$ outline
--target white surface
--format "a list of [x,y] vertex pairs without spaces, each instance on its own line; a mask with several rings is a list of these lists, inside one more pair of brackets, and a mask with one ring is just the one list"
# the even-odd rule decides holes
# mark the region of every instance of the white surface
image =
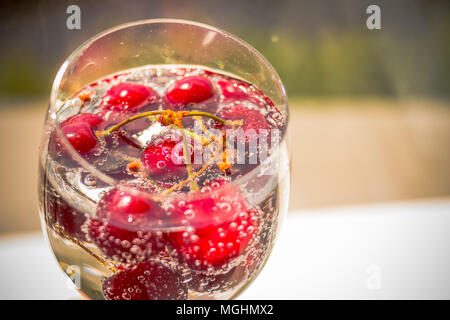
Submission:
[[58,265],[53,253],[41,234],[32,234],[25,236],[19,237],[9,240],[4,240],[0,242],[0,299],[76,299],[80,297],[70,280],[66,277]]
[[[290,213],[285,221],[273,253],[264,269],[252,285],[241,295],[240,299],[329,299],[352,298],[361,299],[424,298],[450,298],[450,201],[435,203],[431,202],[366,206],[303,211]],[[0,241],[0,299],[77,299],[79,295],[60,270],[48,246],[39,234]]]

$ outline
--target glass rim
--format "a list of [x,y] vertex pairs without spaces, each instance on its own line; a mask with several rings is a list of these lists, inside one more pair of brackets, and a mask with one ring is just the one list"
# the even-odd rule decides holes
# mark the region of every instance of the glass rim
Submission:
[[[245,41],[230,33],[219,28],[202,23],[181,19],[160,18],[156,19],[145,19],[124,23],[107,29],[91,37],[75,49],[63,63],[57,73],[53,82],[50,96],[49,115],[55,122],[55,130],[66,151],[72,156],[79,165],[104,182],[114,187],[136,189],[132,185],[128,185],[100,171],[81,155],[74,148],[63,133],[57,115],[59,108],[65,103],[57,105],[57,97],[63,77],[70,63],[93,43],[102,38],[117,31],[136,26],[151,24],[171,24],[190,25],[216,32],[230,38],[248,50],[263,63],[264,67],[268,69],[273,76],[280,92],[280,96],[285,110],[286,127],[280,138],[279,145],[285,140],[287,132],[287,127],[289,123],[289,112],[287,95],[283,84],[278,74],[266,58],[253,47]],[[251,170],[238,178],[229,182],[224,186],[219,187],[217,190],[223,191],[240,185],[256,176],[264,168],[264,164],[272,160],[278,154],[270,154],[266,159]],[[174,197],[172,193],[165,195],[140,189],[140,193],[148,194],[152,198],[156,197],[165,199]],[[207,196],[210,192],[195,192],[196,198],[202,198]],[[188,194],[193,194],[194,192],[191,191],[187,192],[176,192],[175,198]],[[85,86],[90,84],[85,84],[78,89],[80,90]],[[199,65],[197,66],[205,68],[205,66]],[[208,70],[213,68],[206,67]],[[215,193],[215,190],[210,191]]]

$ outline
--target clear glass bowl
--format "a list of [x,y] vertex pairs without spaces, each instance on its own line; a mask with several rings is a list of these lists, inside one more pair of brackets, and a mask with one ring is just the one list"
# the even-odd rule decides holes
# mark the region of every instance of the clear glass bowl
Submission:
[[[80,292],[92,299],[116,298],[121,299],[230,299],[236,297],[257,275],[270,255],[282,218],[287,211],[289,192],[289,171],[286,129],[288,122],[288,108],[285,90],[277,74],[264,57],[248,44],[225,31],[203,24],[182,20],[158,19],[133,22],[110,29],[92,38],[76,50],[63,64],[54,81],[40,150],[39,181],[40,208],[41,218],[52,249],[62,269],[74,282]],[[263,93],[277,110],[284,127],[278,128],[279,141],[267,158],[252,166],[226,183],[196,191],[183,189],[178,192],[167,193],[132,187],[116,176],[107,173],[77,151],[69,141],[61,126],[64,120],[80,111],[80,107],[73,98],[105,79],[120,78],[125,70],[158,70],[165,67],[196,70],[201,69],[214,75],[239,79]],[[152,217],[143,225],[117,223],[106,208],[106,216],[99,217],[99,206],[105,206],[101,199],[113,189],[138,198],[147,203],[157,204],[168,213],[167,203],[189,203],[194,210],[201,207],[204,212],[194,225],[182,219],[167,219],[166,215],[154,215],[152,209],[148,211]],[[237,220],[248,227],[248,214],[253,219],[250,238],[238,240],[238,249],[220,264],[202,264],[199,260],[189,261],[189,253],[179,254],[176,242],[165,242],[168,237],[189,235],[197,240],[208,242],[211,229],[224,231],[228,240],[234,234],[226,228],[234,228]],[[142,253],[142,243],[158,237],[157,245],[152,241],[152,255]],[[106,228],[115,228],[123,238],[111,236],[111,230],[104,232]],[[156,79],[164,84],[165,78],[155,71]],[[127,252],[117,257],[117,247]],[[55,157],[55,144],[60,148]],[[92,232],[93,225],[100,229]]]

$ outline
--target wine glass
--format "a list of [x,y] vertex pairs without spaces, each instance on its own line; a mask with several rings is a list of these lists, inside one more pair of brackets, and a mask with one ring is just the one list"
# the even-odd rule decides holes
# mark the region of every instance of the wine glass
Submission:
[[92,299],[232,299],[239,295],[259,273],[271,252],[282,218],[286,214],[289,194],[289,172],[286,129],[288,122],[288,108],[285,90],[277,74],[264,57],[248,44],[229,33],[207,25],[183,20],[158,19],[133,22],[110,29],[92,38],[76,50],[63,64],[54,80],[40,151],[39,177],[40,215],[51,247],[62,269],[74,282],[81,293]]

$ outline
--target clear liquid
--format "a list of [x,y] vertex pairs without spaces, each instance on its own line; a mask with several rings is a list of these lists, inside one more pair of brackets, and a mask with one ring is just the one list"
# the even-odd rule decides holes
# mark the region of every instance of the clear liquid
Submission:
[[[187,292],[187,296],[174,293],[173,298],[181,297],[191,299],[230,299],[256,277],[270,253],[278,228],[280,212],[285,214],[288,190],[286,145],[282,143],[280,149],[280,169],[271,175],[258,174],[240,186],[243,196],[256,213],[257,224],[251,238],[239,254],[218,267],[199,268],[185,261],[177,254],[173,254],[173,248],[167,244],[158,249],[160,253],[149,255],[145,251],[131,254],[129,250],[113,254],[104,249],[88,230],[96,217],[98,205],[104,195],[112,186],[104,182],[74,161],[66,161],[65,156],[54,152],[51,148],[54,139],[50,133],[46,153],[40,167],[40,191],[41,215],[44,220],[50,244],[61,267],[74,281],[81,291],[92,299],[105,299],[105,283],[116,274],[127,270],[140,263],[150,261],[176,272],[178,278],[182,279],[183,287]],[[90,101],[83,103],[82,112],[97,113],[103,97],[111,86],[121,82],[134,82],[151,86],[163,98],[167,89],[175,80],[190,75],[201,75],[207,77],[213,82],[216,92],[214,99],[199,106],[205,110],[222,110],[235,102],[226,99],[217,82],[223,80],[241,81],[219,73],[193,67],[189,68],[169,67],[146,67],[123,72],[120,76],[101,80],[79,91],[90,93]],[[138,157],[140,151],[113,140],[110,146],[98,151],[98,155],[87,159],[95,168],[113,179],[137,185],[146,184],[145,179],[128,174],[124,168],[127,163],[123,159],[131,155]],[[274,107],[267,104],[264,94],[250,85],[243,82],[251,92],[250,98],[239,101],[247,107],[257,109],[271,121],[274,128],[285,131],[285,120],[268,112]],[[165,129],[159,122],[152,122],[140,132],[132,132],[131,137],[144,147]],[[58,115],[61,121],[77,113],[82,105],[81,100],[77,96],[65,102]],[[224,174],[216,168],[207,169],[196,180],[200,187]],[[169,234],[172,229],[179,231],[186,226],[147,226],[145,230],[139,231],[158,235],[158,231]],[[244,164],[242,172],[236,171],[226,178],[232,181],[238,179],[251,169],[255,169],[254,164],[248,171]],[[156,103],[159,110],[169,108],[161,97]],[[134,295],[113,296],[118,299],[126,299]],[[199,105],[191,105],[188,109],[197,110]],[[164,279],[156,284],[164,288]],[[171,186],[181,181],[171,181]],[[227,225],[226,218],[220,221]],[[183,188],[180,193],[189,191]]]

